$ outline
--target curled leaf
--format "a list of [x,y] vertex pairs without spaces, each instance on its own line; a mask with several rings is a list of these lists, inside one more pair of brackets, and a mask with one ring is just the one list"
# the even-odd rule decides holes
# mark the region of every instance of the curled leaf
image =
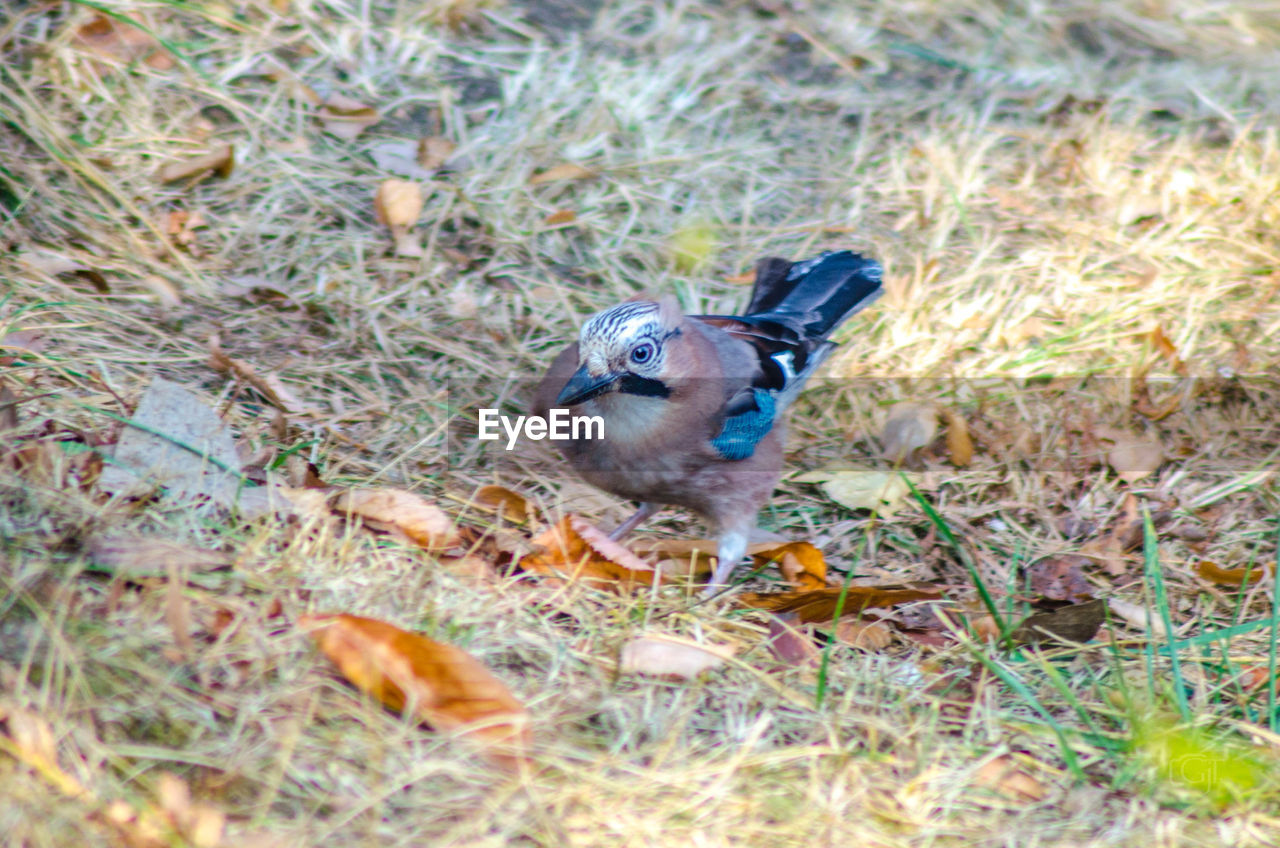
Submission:
[[533,543],[541,547],[542,551],[523,557],[519,565],[524,571],[584,581],[597,589],[627,590],[664,582],[663,575],[633,553],[579,516],[569,515],[533,539]]
[[622,672],[691,679],[722,664],[737,652],[733,647],[700,644],[683,638],[659,634],[650,634],[630,641],[623,645],[620,655],[619,668]]
[[506,765],[523,756],[531,741],[530,716],[521,702],[481,663],[461,648],[414,634],[379,620],[344,614],[301,616],[298,622],[351,683],[397,712],[411,707],[418,718],[437,730],[458,731],[486,746],[486,753]]
[[896,464],[914,461],[919,451],[931,443],[937,433],[938,409],[932,404],[905,402],[894,405],[890,410],[884,425],[881,440],[884,458]]
[[792,542],[752,552],[753,558],[759,566],[777,561],[779,570],[787,581],[799,589],[808,590],[825,588],[827,571],[824,556],[820,550],[809,542]]
[[234,147],[229,144],[224,144],[204,154],[164,165],[156,172],[156,179],[164,184],[184,179],[202,177],[211,173],[226,179],[234,170]]
[[400,535],[418,546],[428,549],[450,548],[457,543],[458,537],[453,520],[442,510],[419,495],[404,490],[384,488],[380,489],[354,489],[338,493],[329,503],[333,512],[341,516],[349,515],[359,518],[371,529]]

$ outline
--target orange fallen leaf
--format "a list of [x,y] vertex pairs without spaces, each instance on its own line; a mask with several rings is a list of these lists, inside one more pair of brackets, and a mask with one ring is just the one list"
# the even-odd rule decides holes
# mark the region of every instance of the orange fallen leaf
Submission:
[[724,282],[735,285],[745,285],[753,283],[756,278],[756,271],[753,269],[740,274],[721,277]]
[[459,538],[452,519],[441,509],[421,496],[404,490],[388,488],[373,489],[354,489],[338,493],[330,502],[331,509],[338,515],[349,515],[360,518],[370,529],[401,535],[409,541],[425,549],[441,549],[455,546]]
[[1042,800],[1047,795],[1043,784],[1019,766],[1012,756],[1002,755],[986,762],[974,773],[974,781],[978,785],[992,790],[1010,801],[1029,802]]
[[520,567],[527,572],[566,577],[572,580],[581,580],[596,588],[627,590],[665,582],[663,575],[633,553],[579,516],[569,515],[531,540],[543,551],[520,558]]
[[553,226],[575,222],[577,216],[575,211],[568,209],[558,209],[545,217],[543,223],[548,226]]
[[888,646],[892,639],[891,630],[882,622],[874,621],[868,622],[849,620],[842,620],[837,625],[835,634],[837,639],[852,646],[869,650],[880,650]]
[[416,182],[394,179],[388,179],[380,183],[375,193],[374,208],[376,219],[389,229],[392,236],[396,254],[403,256],[421,256],[425,250],[410,232],[421,214],[424,204],[424,200],[421,186]]
[[635,673],[687,679],[693,679],[705,671],[718,667],[735,654],[737,650],[730,646],[706,645],[678,637],[661,634],[650,634],[625,643],[620,651],[619,669],[624,673]]
[[1180,356],[1177,347],[1165,333],[1162,327],[1158,324],[1146,335],[1147,339],[1155,350],[1171,364],[1177,374],[1184,377],[1189,373],[1187,365]]
[[[822,589],[771,593],[748,593],[740,596],[740,601],[748,606],[778,612],[795,612],[802,622],[830,622],[834,616],[843,587],[827,587]],[[898,584],[877,586],[849,586],[840,616],[857,617],[867,608],[887,607],[922,600],[935,600],[941,597],[940,591],[933,587]]]
[[439,731],[457,731],[484,745],[486,753],[505,766],[523,760],[532,740],[529,714],[522,703],[480,662],[460,648],[415,634],[379,620],[345,614],[300,616],[298,625],[308,631],[319,647],[352,684],[397,712],[411,706],[416,717]]
[[207,153],[164,165],[156,173],[156,179],[164,184],[188,178],[202,178],[212,173],[225,179],[231,174],[234,168],[234,147],[229,144],[223,144]]
[[1270,581],[1274,572],[1274,565],[1266,562],[1262,567],[1250,568],[1225,569],[1208,560],[1201,560],[1196,567],[1196,572],[1202,578],[1211,582],[1226,585],[1243,586],[1247,583],[1252,584],[1265,580]]
[[528,181],[530,185],[539,185],[561,181],[589,179],[598,176],[597,172],[580,165],[566,162],[551,167],[543,171],[533,174]]
[[776,562],[783,577],[791,584],[800,590],[814,590],[827,588],[825,558],[821,551],[809,542],[792,542],[751,553],[758,566]]
[[498,485],[486,485],[479,488],[472,497],[472,503],[497,511],[501,511],[505,517],[513,521],[522,522],[535,518],[539,511],[523,496],[505,487]]
[[939,411],[947,426],[946,441],[949,458],[953,465],[960,467],[966,467],[971,463],[974,452],[974,447],[967,423],[963,417],[951,409],[944,408]]

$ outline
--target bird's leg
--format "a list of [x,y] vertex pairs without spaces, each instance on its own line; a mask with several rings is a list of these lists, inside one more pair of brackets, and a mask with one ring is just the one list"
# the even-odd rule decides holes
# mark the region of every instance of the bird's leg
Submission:
[[636,512],[609,534],[610,539],[617,541],[623,538],[647,519],[657,512],[660,508],[659,504],[648,502],[642,502]]
[[717,564],[710,582],[703,594],[710,594],[727,585],[728,581],[736,567],[745,556],[748,543],[748,534],[746,530],[740,529],[732,529],[721,533],[718,540],[717,559]]

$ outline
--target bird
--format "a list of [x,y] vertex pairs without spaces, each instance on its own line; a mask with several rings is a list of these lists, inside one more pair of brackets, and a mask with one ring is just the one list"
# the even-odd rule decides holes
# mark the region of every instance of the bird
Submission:
[[837,346],[829,337],[840,324],[874,301],[882,292],[882,265],[874,259],[843,249],[796,262],[774,256],[758,260],[749,304],[742,315],[685,315],[674,297],[639,295],[593,315],[582,325],[578,340],[559,353],[534,391],[532,413],[545,417],[554,409],[567,409],[572,416],[600,417],[603,433],[586,428],[556,443],[572,468],[591,485],[640,505],[635,513],[609,535],[619,541],[664,506],[684,507],[707,520],[716,537],[716,565],[706,592],[724,587],[745,555],[758,513],[771,496],[783,470],[784,415],[807,381]]

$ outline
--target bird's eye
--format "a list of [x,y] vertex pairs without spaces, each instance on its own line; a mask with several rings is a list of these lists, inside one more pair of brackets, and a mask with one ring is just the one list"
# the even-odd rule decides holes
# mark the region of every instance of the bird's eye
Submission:
[[637,364],[643,364],[648,362],[654,357],[655,349],[651,343],[645,342],[632,349],[630,356],[631,360]]

